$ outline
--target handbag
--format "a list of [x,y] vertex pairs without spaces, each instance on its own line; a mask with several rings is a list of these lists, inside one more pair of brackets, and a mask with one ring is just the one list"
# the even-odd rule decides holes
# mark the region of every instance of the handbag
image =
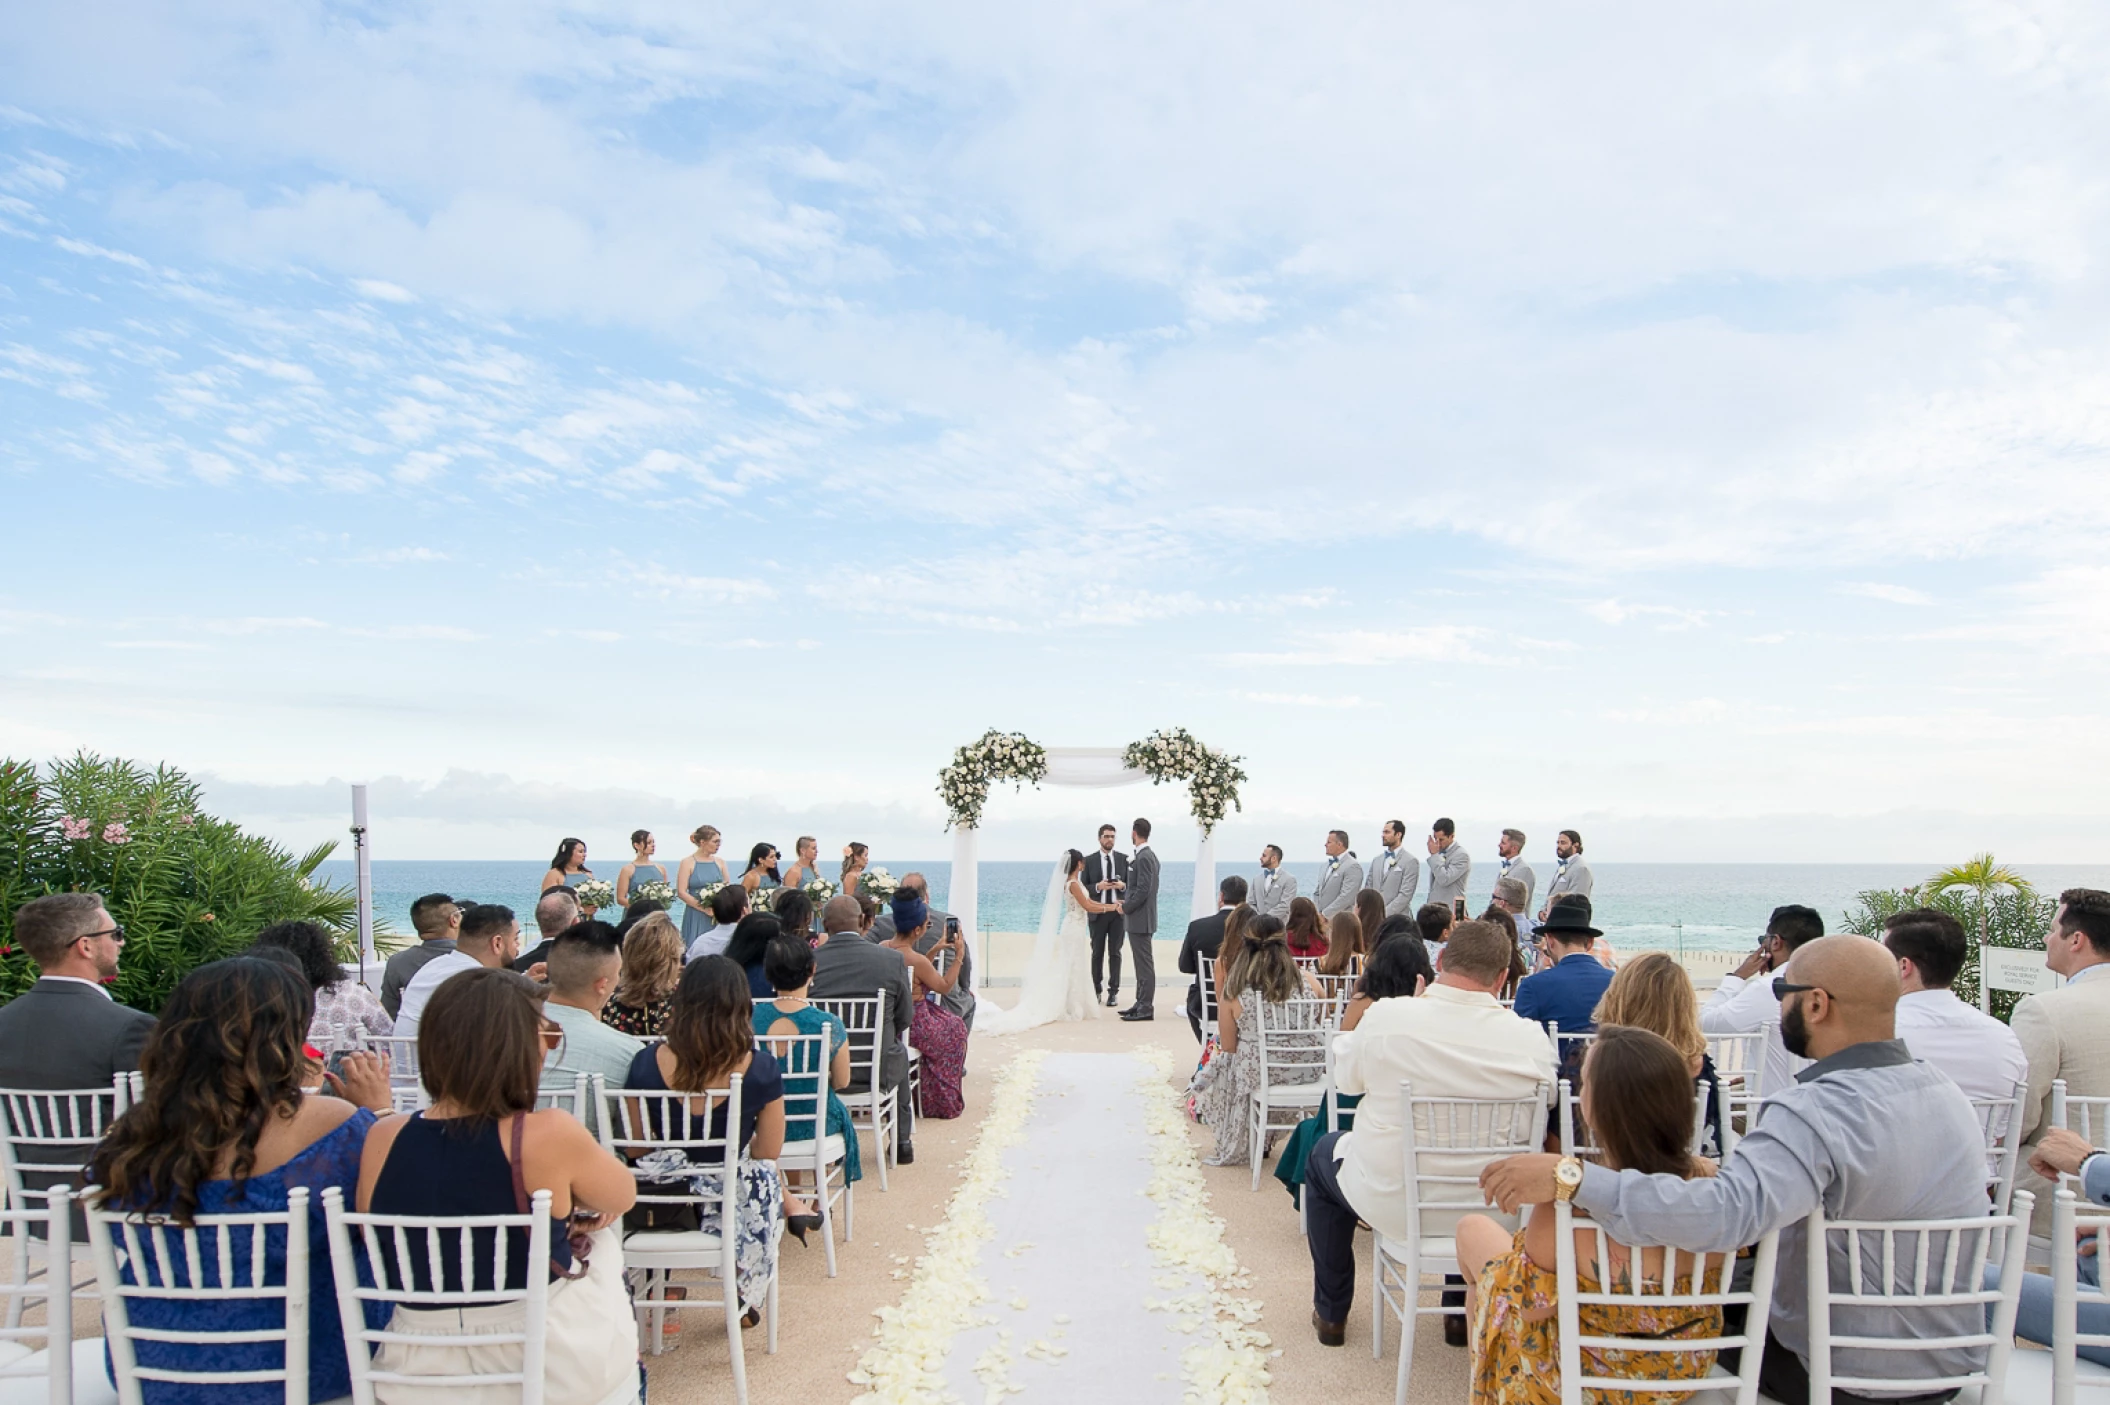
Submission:
[[[701,1228],[701,1206],[692,1200],[679,1203],[645,1202],[634,1205],[621,1219],[625,1231],[644,1232],[698,1232]],[[640,1193],[686,1193],[689,1187],[684,1183],[647,1182],[639,1182]]]

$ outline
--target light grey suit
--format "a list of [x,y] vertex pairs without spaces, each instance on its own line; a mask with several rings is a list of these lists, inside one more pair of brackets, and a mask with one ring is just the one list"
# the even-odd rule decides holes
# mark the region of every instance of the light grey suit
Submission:
[[1153,943],[1156,928],[1160,865],[1155,853],[1146,844],[1138,847],[1129,862],[1128,886],[1120,899],[1129,945],[1137,996],[1135,1009],[1153,1012],[1156,986]]
[[1329,861],[1329,866],[1322,874],[1312,896],[1323,918],[1351,908],[1363,884],[1363,867],[1350,850]]
[[1428,858],[1429,880],[1428,903],[1452,907],[1457,899],[1464,896],[1471,869],[1471,858],[1464,848],[1455,842]]
[[1592,894],[1593,880],[1589,867],[1579,853],[1568,861],[1565,866],[1557,866],[1556,875],[1548,889],[1548,904],[1560,896],[1572,894],[1588,897]]
[[1419,862],[1410,854],[1395,849],[1381,852],[1373,857],[1365,879],[1365,886],[1379,893],[1384,902],[1387,917],[1413,913],[1415,895],[1419,882]]
[[1289,905],[1297,895],[1298,881],[1294,876],[1284,871],[1279,866],[1274,870],[1264,870],[1250,889],[1249,901],[1257,916],[1272,916],[1286,920]]
[[1520,856],[1510,862],[1506,872],[1498,872],[1498,877],[1510,878],[1522,883],[1525,888],[1525,896],[1522,906],[1522,911],[1528,914],[1534,912],[1533,901],[1536,894],[1536,876],[1532,868]]

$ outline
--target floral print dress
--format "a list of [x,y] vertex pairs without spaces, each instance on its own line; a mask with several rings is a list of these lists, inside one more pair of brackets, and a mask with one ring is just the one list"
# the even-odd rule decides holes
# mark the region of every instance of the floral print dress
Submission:
[[[1197,1097],[1195,1108],[1197,1117],[1216,1132],[1215,1148],[1205,1163],[1214,1166],[1241,1166],[1249,1163],[1248,1105],[1259,1081],[1260,1001],[1251,988],[1240,1002],[1236,1024],[1237,1050],[1227,1056],[1219,1045],[1212,1051],[1211,1062],[1215,1068]],[[1294,1065],[1277,1070],[1277,1085],[1321,1081],[1324,1068],[1306,1065]]]
[[[1479,1281],[1471,1396],[1476,1405],[1557,1405],[1561,1397],[1556,1274],[1535,1264],[1524,1251],[1524,1230],[1519,1229],[1508,1254],[1489,1263]],[[1582,1305],[1578,1314],[1583,1334],[1672,1339],[1720,1335],[1723,1323],[1720,1307]],[[1653,1375],[1669,1381],[1688,1381],[1707,1376],[1715,1362],[1715,1351],[1665,1353],[1586,1349],[1582,1353],[1585,1372],[1609,1377]],[[1689,1398],[1691,1391],[1629,1393],[1585,1390],[1586,1405],[1675,1405]],[[1578,1285],[1584,1293],[1598,1290],[1591,1265],[1578,1265]],[[1689,1275],[1680,1278],[1675,1291],[1689,1291]],[[1707,1291],[1720,1291],[1719,1268]]]

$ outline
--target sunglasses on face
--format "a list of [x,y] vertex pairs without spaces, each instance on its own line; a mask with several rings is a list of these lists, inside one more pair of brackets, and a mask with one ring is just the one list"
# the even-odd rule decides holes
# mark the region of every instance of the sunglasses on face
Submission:
[[1775,978],[1771,984],[1773,995],[1776,1000],[1783,1000],[1790,994],[1824,990],[1821,986],[1791,983],[1783,976]]
[[110,928],[84,934],[75,940],[80,941],[87,941],[102,937],[108,937],[120,945],[125,942],[124,930],[121,924],[114,924]]

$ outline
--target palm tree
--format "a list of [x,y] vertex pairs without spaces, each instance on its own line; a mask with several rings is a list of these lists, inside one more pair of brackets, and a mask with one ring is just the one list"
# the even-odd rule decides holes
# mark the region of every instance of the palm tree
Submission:
[[1989,1009],[1989,988],[1984,978],[1982,953],[1989,938],[1989,907],[1991,895],[2003,890],[2034,897],[2033,885],[2015,870],[1999,864],[1990,853],[1980,853],[1966,863],[1942,871],[1930,877],[1925,890],[1930,897],[1956,890],[1969,890],[1976,895],[1980,920],[1980,1009]]

